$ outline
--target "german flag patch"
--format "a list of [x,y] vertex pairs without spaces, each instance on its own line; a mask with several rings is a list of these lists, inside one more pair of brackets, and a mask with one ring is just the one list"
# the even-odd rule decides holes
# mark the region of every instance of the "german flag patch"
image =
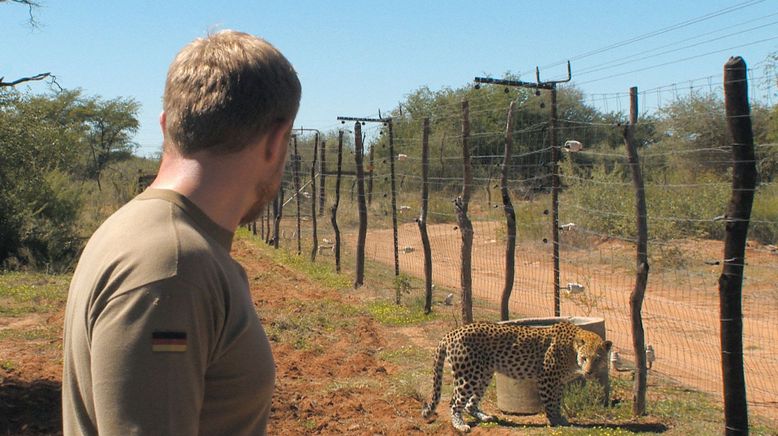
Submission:
[[152,333],[152,352],[185,352],[187,349],[187,332],[156,331]]

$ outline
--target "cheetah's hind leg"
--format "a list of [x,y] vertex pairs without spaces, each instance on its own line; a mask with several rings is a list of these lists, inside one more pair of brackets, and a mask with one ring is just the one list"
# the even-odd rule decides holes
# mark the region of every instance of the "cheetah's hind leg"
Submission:
[[478,381],[474,381],[474,390],[465,407],[466,412],[481,422],[492,422],[496,421],[496,417],[482,412],[479,407],[480,402],[492,378],[493,374],[486,377],[486,374],[482,372],[483,375]]
[[466,398],[465,391],[463,387],[464,383],[456,384],[455,388],[452,394],[451,403],[451,420],[452,426],[462,433],[466,433],[470,431],[470,427],[464,420],[462,416],[462,412]]
[[490,415],[483,413],[480,409],[474,408],[470,408],[472,409],[466,409],[469,414],[474,417],[478,420],[482,422],[492,422],[496,421],[496,417],[492,415]]
[[451,419],[452,426],[462,433],[468,433],[472,428],[467,424],[465,422],[460,412],[457,414],[452,414],[452,421]]

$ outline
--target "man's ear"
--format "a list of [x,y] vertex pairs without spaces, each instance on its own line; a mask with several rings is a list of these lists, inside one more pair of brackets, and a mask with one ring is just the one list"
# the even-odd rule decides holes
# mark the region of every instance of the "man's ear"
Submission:
[[166,112],[162,111],[159,117],[159,122],[163,136],[164,138],[166,131]]
[[277,160],[286,158],[287,144],[292,124],[291,122],[281,122],[276,124],[275,124],[268,134],[264,152],[265,154],[265,160],[268,162],[272,162]]

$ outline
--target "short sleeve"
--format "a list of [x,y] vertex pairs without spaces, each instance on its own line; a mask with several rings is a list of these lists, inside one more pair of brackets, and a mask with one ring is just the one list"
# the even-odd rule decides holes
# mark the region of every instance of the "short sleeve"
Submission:
[[198,433],[199,417],[203,402],[205,373],[219,334],[218,326],[223,319],[224,309],[211,294],[178,278],[170,278],[114,296],[97,314],[92,314],[91,361],[95,411],[98,433],[108,435],[131,434],[190,435]]

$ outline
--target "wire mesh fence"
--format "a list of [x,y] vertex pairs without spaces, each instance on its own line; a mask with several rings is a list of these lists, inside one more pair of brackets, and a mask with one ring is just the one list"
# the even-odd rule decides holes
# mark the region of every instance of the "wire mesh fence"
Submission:
[[[642,310],[650,372],[721,397],[722,385],[718,279],[721,274],[725,215],[731,192],[731,142],[726,130],[721,88],[707,79],[699,86],[657,88],[639,94],[643,104],[637,132],[647,200],[650,272]],[[559,271],[561,316],[601,316],[620,360],[615,367],[627,370],[633,358],[630,319],[630,294],[635,282],[635,198],[622,137],[629,93],[605,95],[606,107],[595,99],[577,106],[569,100],[579,92],[571,88],[561,95],[557,135],[562,156],[559,163]],[[476,304],[498,307],[505,283],[506,222],[499,188],[508,101],[519,105],[510,134],[515,148],[508,166],[508,187],[516,213],[517,243],[514,260],[515,276],[509,308],[512,318],[554,316],[554,269],[552,228],[552,145],[549,140],[548,97],[531,92],[498,96],[503,90],[467,90],[471,128],[469,140],[473,175],[472,197],[468,213],[473,224],[472,289]],[[424,278],[424,259],[418,221],[422,199],[422,119],[430,118],[429,151],[429,213],[427,225],[433,262],[432,276],[438,304],[450,293],[459,299],[462,239],[453,202],[462,192],[462,111],[458,100],[433,98],[434,106],[401,108],[392,113],[395,154],[389,154],[387,124],[369,123],[360,126],[365,138],[365,179],[368,222],[365,257],[393,271],[395,261],[392,216],[391,162],[395,164],[394,172],[399,272],[408,276]],[[353,126],[342,124],[342,169],[337,172],[339,134],[330,132],[317,135],[299,133],[298,170],[287,169],[283,201],[285,207],[278,235],[284,249],[311,248],[313,207],[318,215],[316,261],[335,263],[335,234],[329,218],[335,197],[336,178],[341,178],[337,219],[343,242],[343,263],[352,264],[358,223]],[[778,374],[778,222],[775,211],[778,200],[777,183],[763,170],[754,203],[743,286],[744,356],[749,409],[778,421],[778,386],[773,375]],[[768,165],[778,146],[756,132],[758,164]],[[772,95],[769,80],[751,77],[752,94]],[[763,117],[770,104],[754,107],[753,118]],[[263,219],[259,230],[270,240],[271,227]],[[578,141],[584,148],[568,147],[561,146],[567,141]],[[318,152],[314,161],[313,142],[319,140]],[[319,184],[312,190],[311,173]],[[302,178],[295,186],[293,173]]]

